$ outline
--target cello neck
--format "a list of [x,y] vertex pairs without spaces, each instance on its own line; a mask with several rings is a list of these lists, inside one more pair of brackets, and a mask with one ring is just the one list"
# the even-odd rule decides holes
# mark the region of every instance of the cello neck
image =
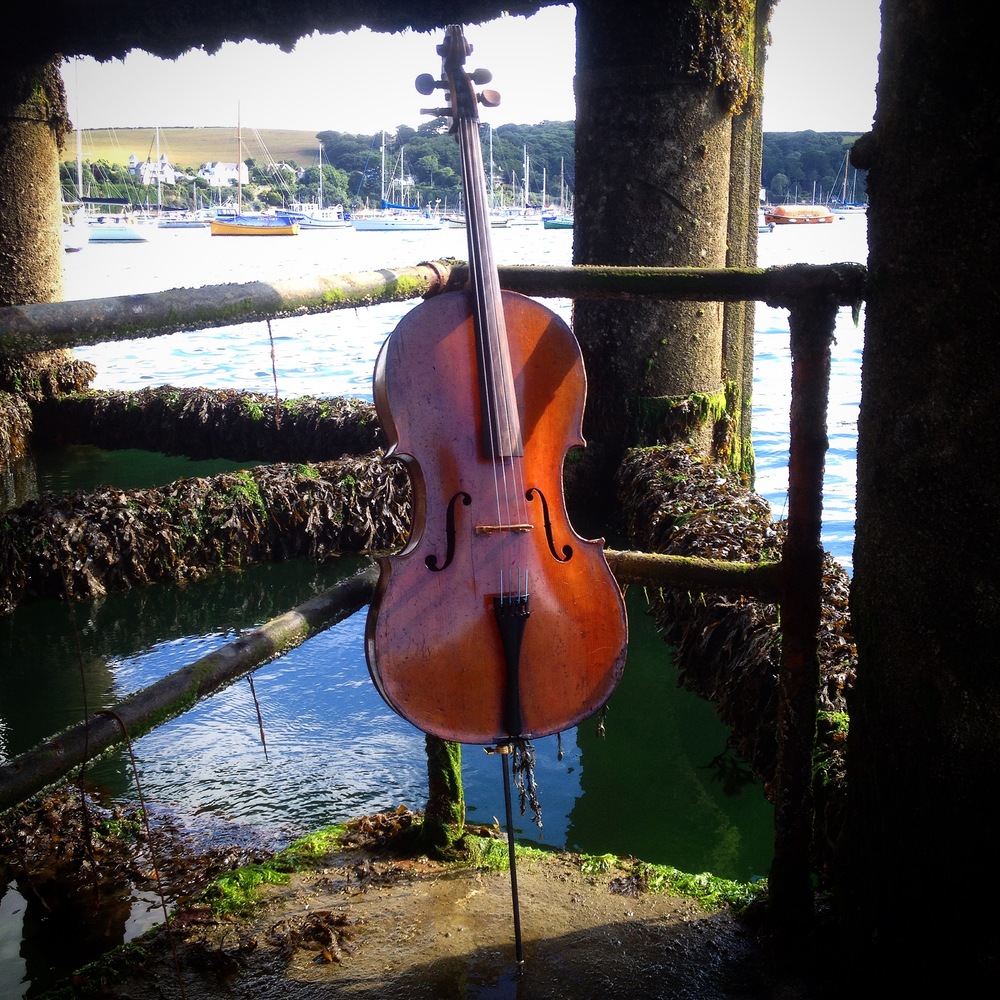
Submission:
[[[498,275],[491,242],[489,209],[479,129],[478,100],[473,89],[473,78],[464,70],[464,60],[471,47],[466,43],[460,26],[451,26],[442,49],[444,74],[451,88],[451,108],[461,153],[473,314],[476,336],[482,423],[482,444],[485,457],[496,460],[523,455],[523,443]],[[483,103],[494,104],[500,100],[494,92],[485,92]],[[484,82],[489,76],[480,70],[474,75]]]

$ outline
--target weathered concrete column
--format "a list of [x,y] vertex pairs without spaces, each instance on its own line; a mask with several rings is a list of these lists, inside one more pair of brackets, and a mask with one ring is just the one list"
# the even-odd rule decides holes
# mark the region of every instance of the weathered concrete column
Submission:
[[[47,302],[62,298],[62,272],[61,203],[58,172],[59,150],[70,126],[57,62],[48,62],[24,71],[0,70],[0,302],[4,306]],[[24,399],[39,398],[64,387],[81,388],[93,375],[91,367],[73,361],[70,351],[58,350],[15,358],[0,357],[0,466],[25,457],[32,425]]]
[[7,305],[52,301],[62,297],[62,267],[61,216],[58,169],[59,151],[70,126],[58,64],[50,61],[29,71],[11,74],[0,69],[0,233],[0,304]]
[[[753,71],[747,78],[746,104],[733,120],[730,176],[727,267],[755,267],[757,262],[758,234],[755,211],[747,211],[749,204],[758,207],[762,175],[763,141],[762,120],[764,75],[768,36],[768,24],[774,0],[762,0],[756,4],[753,33],[747,35],[747,51],[753,56]],[[728,461],[731,466],[745,472],[753,479],[755,464],[752,442],[752,402],[756,303],[752,301],[726,303],[723,336],[723,370],[731,401],[728,411],[732,424]]]
[[[611,5],[595,0],[577,2],[577,92],[574,264],[722,267],[727,263],[727,231],[734,114],[744,107],[753,69],[754,3],[708,4],[675,0],[652,6],[640,0],[627,0]],[[595,482],[606,482],[626,446],[690,437],[698,449],[711,452],[718,418],[726,413],[726,375],[723,353],[723,305],[712,303],[637,301],[627,303],[590,301],[577,303],[573,323],[587,362],[589,385],[585,433],[589,447],[586,461],[600,470]],[[694,394],[710,402],[693,421],[683,407]]]

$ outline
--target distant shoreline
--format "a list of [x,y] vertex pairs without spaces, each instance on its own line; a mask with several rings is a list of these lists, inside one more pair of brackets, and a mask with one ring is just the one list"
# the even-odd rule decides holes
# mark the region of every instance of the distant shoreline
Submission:
[[[156,159],[163,154],[173,166],[197,167],[205,163],[217,161],[231,162],[237,159],[237,128],[235,124],[228,126],[175,126],[84,129],[80,131],[80,146],[83,159],[91,162],[102,160],[125,167],[133,154],[141,160]],[[270,158],[276,162],[294,161],[301,167],[313,166],[318,160],[318,136],[321,131],[269,129],[256,129],[245,127],[241,129],[245,157],[256,159]],[[64,160],[75,158],[77,135],[75,131],[61,153]]]
[[[142,160],[157,158],[157,149],[173,166],[196,167],[215,161],[234,161],[237,157],[237,128],[235,124],[227,126],[162,126],[83,129],[80,134],[83,159],[90,162],[101,160],[126,167],[132,154]],[[260,129],[244,126],[241,130],[245,156],[256,159],[269,158],[277,162],[293,161],[302,168],[318,163],[318,136],[329,129],[306,130]],[[74,159],[77,146],[77,136],[75,131],[62,151],[63,161]],[[861,132],[826,132],[818,134],[848,136],[860,136]],[[787,133],[764,133],[771,135],[791,135],[804,134],[812,130]]]

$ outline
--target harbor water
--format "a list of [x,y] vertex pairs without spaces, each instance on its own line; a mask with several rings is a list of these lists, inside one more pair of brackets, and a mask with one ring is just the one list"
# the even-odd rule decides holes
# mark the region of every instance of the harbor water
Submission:
[[[217,840],[255,838],[278,847],[316,827],[403,804],[420,809],[427,791],[424,736],[383,704],[368,675],[363,648],[364,610],[254,673],[253,686],[239,682],[135,743],[133,753],[148,807]],[[518,837],[569,850],[625,855],[743,880],[766,876],[773,847],[772,811],[760,788],[726,749],[727,733],[710,705],[679,689],[666,647],[650,622],[641,590],[628,593],[630,640],[627,666],[599,737],[596,720],[534,744],[542,826],[518,816]],[[298,561],[215,576],[188,586],[139,589],[80,606],[46,602],[27,605],[0,623],[0,760],[12,758],[48,736],[210,651],[354,571],[357,561],[320,565]],[[247,389],[289,397],[347,395],[371,399],[371,373],[382,342],[413,303],[400,303],[80,349],[77,353],[97,366],[96,388],[131,389],[162,385]],[[211,238],[207,230],[151,230],[147,243],[94,245],[66,257],[66,298],[85,298],[215,284],[341,274],[466,255],[464,231],[359,233],[352,230],[304,231],[291,239]],[[844,308],[838,314],[829,415],[830,446],[824,495],[824,545],[850,571],[854,516],[855,446],[863,326]],[[780,518],[786,506],[790,366],[787,311],[757,304],[753,416],[758,488]],[[63,493],[98,485],[147,486],[232,465],[76,446],[38,455],[31,472],[39,492]],[[52,975],[54,944],[23,929],[28,902],[14,883],[0,887],[0,996],[23,997]],[[868,253],[864,215],[821,226],[785,226],[760,235],[759,264],[865,262]],[[494,250],[500,264],[569,264],[573,232],[537,226],[494,230]],[[463,770],[469,821],[491,825],[504,815],[500,763],[477,747],[465,747]],[[111,799],[134,801],[138,791],[128,753],[110,754],[87,775]],[[120,937],[129,939],[160,918],[159,911],[138,899]],[[569,301],[547,301],[570,320]]]

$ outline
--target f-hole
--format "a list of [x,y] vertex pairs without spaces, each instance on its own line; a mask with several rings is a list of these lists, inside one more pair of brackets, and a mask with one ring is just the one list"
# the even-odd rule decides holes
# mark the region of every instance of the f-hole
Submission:
[[425,564],[430,571],[437,572],[443,571],[450,565],[454,558],[456,533],[455,526],[455,514],[456,504],[460,501],[465,506],[469,506],[471,502],[471,496],[463,491],[459,491],[450,500],[447,508],[446,519],[446,551],[444,564],[438,566],[438,556],[432,554],[425,557]]
[[573,547],[568,544],[562,545],[561,552],[557,551],[553,536],[548,504],[543,492],[533,487],[527,490],[525,496],[530,503],[536,495],[541,502],[543,514],[543,524],[550,553],[558,562],[566,562],[573,556]]

